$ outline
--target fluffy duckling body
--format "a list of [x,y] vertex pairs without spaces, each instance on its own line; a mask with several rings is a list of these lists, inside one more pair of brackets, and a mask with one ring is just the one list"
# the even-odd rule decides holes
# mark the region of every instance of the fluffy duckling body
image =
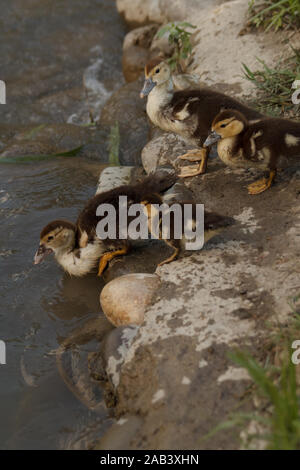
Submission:
[[251,124],[244,115],[236,110],[228,109],[218,114],[214,120],[211,129],[212,132],[204,144],[209,146],[218,141],[218,154],[222,161],[227,165],[234,168],[256,168],[269,171],[268,177],[257,181],[248,186],[248,190],[249,194],[258,194],[270,188],[275,177],[277,168],[288,166],[300,160],[300,123],[286,119],[274,118],[268,118],[260,120]]
[[153,124],[168,132],[173,132],[178,134],[183,137],[186,141],[198,147],[179,158],[191,161],[202,161],[197,168],[191,167],[183,167],[180,176],[183,177],[192,176],[205,173],[206,169],[209,150],[206,148],[202,148],[205,140],[210,130],[214,118],[222,109],[231,108],[236,109],[243,113],[248,119],[253,120],[261,119],[262,115],[258,112],[244,105],[238,101],[224,94],[205,88],[192,89],[175,91],[174,85],[170,68],[168,64],[160,59],[154,59],[145,66],[145,81],[143,89],[140,94],[141,98],[147,96],[147,114]]
[[[191,201],[186,201],[184,202],[177,202],[169,207],[173,210],[167,210],[169,213],[170,226],[168,239],[163,237],[163,228],[162,224],[164,215],[160,212],[159,217],[159,238],[165,242],[168,245],[173,248],[173,252],[170,257],[159,264],[159,266],[170,262],[178,258],[179,254],[187,249],[187,244],[196,239],[192,237],[190,239],[184,232],[181,238],[176,238],[176,230],[179,224],[183,229],[187,223],[187,229],[195,231],[199,221],[197,218],[197,204]],[[230,217],[221,215],[217,213],[204,210],[203,243],[207,243],[210,239],[219,234],[227,227],[235,223],[234,219]],[[153,218],[157,217],[156,207],[164,203],[163,198],[159,195],[149,195],[146,200],[141,201],[145,208],[145,212],[148,216],[148,221],[149,233],[152,233],[153,224],[152,223]],[[191,210],[189,217],[185,221],[185,206],[190,206]],[[176,219],[176,206],[181,208],[180,209],[181,220]]]
[[[97,209],[105,204],[111,204],[115,209],[118,222],[119,196],[127,196],[127,208],[134,204],[139,204],[144,199],[169,189],[174,183],[176,179],[175,174],[160,174],[158,171],[155,175],[151,175],[136,185],[125,185],[97,195],[90,199],[78,217],[76,224],[63,220],[54,220],[44,227],[40,235],[40,244],[34,258],[34,264],[39,264],[49,254],[54,253],[55,258],[65,271],[74,276],[82,276],[93,270],[99,264],[98,274],[101,275],[110,260],[117,256],[126,254],[129,249],[129,240],[119,238],[119,228],[116,224],[116,236],[104,239],[99,239],[96,232],[97,225],[104,216],[97,216]],[[128,216],[128,224],[133,219]]]

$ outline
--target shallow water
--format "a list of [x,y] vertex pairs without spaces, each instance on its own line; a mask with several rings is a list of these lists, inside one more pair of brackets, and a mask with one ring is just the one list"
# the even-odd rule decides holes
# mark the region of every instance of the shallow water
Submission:
[[[38,266],[33,266],[33,256],[38,245],[40,229],[50,220],[58,217],[74,220],[84,201],[94,193],[100,165],[85,162],[78,159],[66,160],[59,159],[52,163],[32,165],[1,165],[0,170],[1,185],[0,202],[1,229],[0,240],[1,287],[0,338],[6,342],[7,364],[0,366],[0,403],[1,415],[0,442],[2,448],[49,448],[64,447],[67,441],[72,441],[72,433],[95,418],[67,389],[57,371],[54,351],[71,331],[94,316],[104,315],[100,312],[99,298],[102,282],[92,275],[83,279],[69,278],[50,257]],[[103,332],[107,331],[107,322],[103,316]]]
[[[103,318],[100,328],[104,334],[111,328],[100,310],[99,295],[103,282],[93,275],[80,279],[68,277],[50,257],[38,266],[33,266],[33,256],[38,245],[40,229],[53,218],[75,219],[86,200],[94,194],[102,164],[74,157],[70,158],[55,158],[51,161],[25,164],[0,164],[0,217],[1,223],[0,244],[0,299],[0,339],[6,342],[7,365],[0,365],[0,449],[32,449],[87,448],[96,438],[100,438],[111,420],[103,402],[97,412],[91,411],[78,400],[67,387],[58,372],[54,351],[72,331],[92,318]],[[0,124],[22,124],[46,122],[85,122],[91,102],[85,101],[87,92],[83,88],[83,77],[90,88],[94,111],[100,112],[101,104],[119,84],[121,78],[120,53],[124,29],[112,2],[105,0],[14,0],[5,4],[0,24],[1,79],[7,81],[7,105],[0,106]],[[97,102],[92,94],[103,91]]]

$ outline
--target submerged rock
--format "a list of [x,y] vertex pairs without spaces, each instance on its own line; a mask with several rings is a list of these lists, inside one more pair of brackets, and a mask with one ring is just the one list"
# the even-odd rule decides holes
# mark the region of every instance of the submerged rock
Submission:
[[[98,382],[94,380],[90,365],[92,352],[88,350],[87,344],[91,348],[97,350],[99,342],[101,343],[111,328],[111,326],[102,313],[98,318],[92,318],[71,333],[62,343],[56,352],[56,357],[58,370],[64,382],[77,399],[91,410],[102,410],[104,406],[103,392]],[[105,376],[103,371],[103,381]]]
[[151,301],[154,292],[158,287],[160,283],[158,276],[150,274],[140,273],[135,273],[119,277],[108,283],[103,289],[100,295],[100,301],[103,311],[110,322],[115,326],[138,324],[143,323],[145,310]]

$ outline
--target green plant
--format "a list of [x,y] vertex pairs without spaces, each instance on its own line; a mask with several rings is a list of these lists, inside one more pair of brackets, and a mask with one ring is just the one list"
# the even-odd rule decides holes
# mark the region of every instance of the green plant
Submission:
[[112,165],[118,166],[120,165],[119,158],[120,136],[119,127],[117,120],[113,126],[111,126],[111,128],[108,142],[109,156],[109,164]]
[[251,0],[249,4],[249,13],[251,16],[248,23],[256,27],[263,26],[267,31],[273,28],[276,32],[280,28],[287,27],[287,28],[300,26],[300,0],[262,0],[264,1]]
[[280,368],[269,366],[265,368],[258,363],[251,355],[244,352],[231,353],[231,359],[237,364],[247,370],[257,387],[257,391],[266,398],[268,403],[271,405],[271,409],[267,412],[265,417],[257,415],[245,415],[245,419],[254,419],[260,422],[267,431],[259,437],[265,440],[267,444],[267,448],[273,450],[293,450],[300,449],[300,425],[299,398],[297,393],[296,372],[296,367],[292,362],[290,358],[290,354],[286,354],[286,359]]
[[172,69],[180,69],[182,60],[188,59],[191,54],[192,50],[192,46],[191,42],[190,37],[192,33],[186,30],[191,28],[193,29],[197,27],[187,22],[181,22],[179,23],[172,23],[167,25],[163,27],[158,31],[157,36],[159,38],[163,37],[166,34],[168,34],[168,38],[169,44],[174,47],[174,52],[172,56],[168,61]]
[[246,370],[253,381],[256,393],[263,398],[263,402],[257,411],[251,413],[237,412],[230,415],[228,419],[215,427],[205,438],[209,437],[220,431],[244,426],[246,422],[254,421],[260,424],[258,433],[248,437],[263,441],[267,449],[276,450],[300,450],[300,410],[299,375],[296,370],[300,365],[294,365],[291,360],[294,350],[291,346],[295,339],[300,340],[300,318],[299,307],[300,293],[289,300],[291,311],[291,317],[285,326],[281,324],[271,326],[271,333],[267,343],[265,365],[261,365],[250,353],[239,351],[228,353],[229,358],[236,364]]
[[6,157],[2,157],[0,154],[0,163],[10,163],[8,164],[17,163],[24,163],[37,161],[48,160],[55,157],[72,157],[76,156],[80,153],[83,148],[83,145],[82,145],[68,151],[64,151],[51,154],[46,154],[26,155],[22,155]]
[[273,115],[278,115],[283,113],[286,111],[291,112],[293,116],[297,116],[300,109],[299,105],[293,105],[291,97],[292,99],[293,90],[292,85],[295,80],[300,79],[300,51],[293,49],[294,55],[282,62],[275,68],[271,68],[262,60],[258,58],[257,60],[262,66],[262,70],[253,71],[245,64],[243,64],[243,71],[246,79],[252,82],[261,92],[259,97],[256,102],[257,107],[263,112]]

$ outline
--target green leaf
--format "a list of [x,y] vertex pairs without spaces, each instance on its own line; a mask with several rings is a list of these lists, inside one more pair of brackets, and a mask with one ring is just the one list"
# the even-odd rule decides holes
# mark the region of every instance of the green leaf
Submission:
[[75,156],[82,150],[83,146],[82,144],[81,146],[80,146],[69,151],[64,152],[60,152],[52,154],[29,155],[22,155],[13,157],[1,157],[1,154],[0,157],[0,163],[22,163],[38,161],[47,160],[57,157],[71,157]]
[[119,166],[120,166],[119,156],[120,138],[119,125],[117,121],[116,121],[114,126],[111,127],[111,131],[110,132],[108,145],[109,151],[109,161],[110,165]]

